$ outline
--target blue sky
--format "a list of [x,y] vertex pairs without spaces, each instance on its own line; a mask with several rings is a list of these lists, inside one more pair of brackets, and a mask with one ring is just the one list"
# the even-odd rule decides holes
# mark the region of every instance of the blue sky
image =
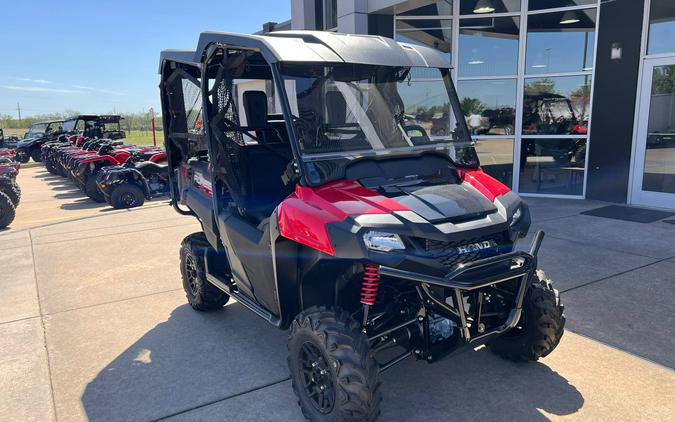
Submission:
[[263,22],[272,21],[282,22],[290,18],[290,0],[220,0],[209,2],[162,0],[87,0],[23,0],[4,3],[0,17],[0,114],[16,116],[17,101],[21,104],[22,116],[26,116],[71,110],[93,113],[146,111],[152,106],[159,110],[158,80],[157,69],[160,50],[172,48],[195,48],[199,34],[204,31],[215,31],[251,33],[260,30]]

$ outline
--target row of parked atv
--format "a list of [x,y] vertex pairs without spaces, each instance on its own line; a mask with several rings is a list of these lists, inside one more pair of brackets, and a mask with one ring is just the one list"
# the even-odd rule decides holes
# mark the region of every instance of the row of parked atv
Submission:
[[21,190],[16,180],[21,165],[15,161],[15,150],[12,148],[6,148],[5,141],[1,128],[0,130],[0,229],[4,229],[12,223],[15,217],[17,208],[21,198]]
[[55,141],[44,143],[41,148],[41,157],[47,170],[52,174],[70,178],[78,188],[93,200],[101,203],[106,202],[113,207],[120,209],[140,206],[148,199],[166,194],[169,188],[166,161],[166,153],[158,147],[125,144],[123,139],[97,138],[90,138],[80,134],[67,135],[62,133]]

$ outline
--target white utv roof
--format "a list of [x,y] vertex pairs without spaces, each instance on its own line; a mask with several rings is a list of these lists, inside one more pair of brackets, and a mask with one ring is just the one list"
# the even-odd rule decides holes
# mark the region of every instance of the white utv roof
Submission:
[[[280,31],[263,35],[211,32],[204,32],[200,36],[197,48],[191,61],[196,64],[201,62],[209,46],[215,44],[228,45],[234,48],[240,47],[258,49],[268,62],[349,63],[406,67],[413,66],[449,68],[448,60],[433,48],[397,42],[386,37],[366,35],[358,35],[316,31]],[[161,61],[177,58],[182,62],[188,62],[189,52],[168,51],[162,52]]]

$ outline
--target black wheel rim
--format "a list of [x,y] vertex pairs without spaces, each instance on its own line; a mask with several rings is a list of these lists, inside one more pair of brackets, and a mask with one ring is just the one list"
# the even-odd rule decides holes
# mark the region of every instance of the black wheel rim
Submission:
[[190,254],[187,254],[185,260],[185,273],[189,286],[190,292],[193,296],[197,296],[198,290],[198,275],[196,262],[194,257]]
[[300,352],[300,359],[305,393],[312,404],[319,412],[326,414],[332,411],[335,401],[335,391],[331,369],[321,350],[314,344],[310,342],[305,342],[302,346]]
[[128,207],[130,207],[135,206],[137,202],[134,194],[130,192],[125,192],[121,195],[120,199],[123,204]]

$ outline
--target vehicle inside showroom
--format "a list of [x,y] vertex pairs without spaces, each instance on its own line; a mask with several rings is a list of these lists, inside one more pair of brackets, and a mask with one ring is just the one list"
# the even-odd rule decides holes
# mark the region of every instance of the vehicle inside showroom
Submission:
[[[601,199],[606,201],[663,208],[675,208],[675,107],[672,98],[675,92],[675,4],[668,0],[624,1],[571,0],[293,0],[291,29],[312,29],[384,36],[437,49],[453,68],[452,77],[457,87],[465,118],[485,171],[524,196]],[[438,128],[456,124],[434,102],[434,92],[430,90],[408,114],[427,113]],[[414,78],[432,83],[433,75],[415,74]]]

